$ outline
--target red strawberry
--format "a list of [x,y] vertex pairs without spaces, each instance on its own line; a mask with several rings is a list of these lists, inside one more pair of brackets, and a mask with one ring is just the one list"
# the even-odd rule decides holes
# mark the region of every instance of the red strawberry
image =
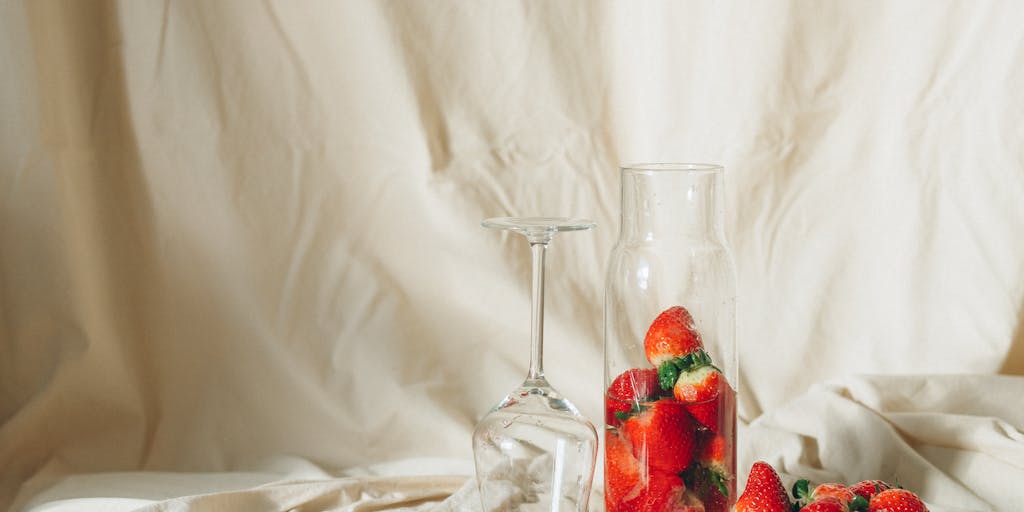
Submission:
[[658,380],[658,374],[656,369],[652,368],[641,369],[637,368],[628,370],[614,379],[608,389],[606,397],[606,424],[616,426],[621,423],[620,416],[628,413],[632,410],[634,405],[638,405],[642,402],[655,401],[662,393]]
[[682,405],[670,399],[656,401],[650,408],[627,420],[622,427],[632,444],[634,454],[641,463],[654,470],[670,473],[679,473],[689,465],[694,455],[696,426]]
[[735,512],[788,512],[791,507],[788,495],[778,475],[772,467],[765,462],[759,461],[754,463],[749,474],[745,490],[736,503]]
[[674,306],[659,314],[650,326],[644,340],[645,355],[654,367],[659,367],[662,363],[670,359],[682,357],[703,347],[700,335],[696,330],[693,318],[687,310],[680,306]]
[[614,431],[608,431],[606,435],[605,470],[605,492],[606,508],[608,512],[615,512],[619,510],[626,510],[622,506],[623,502],[635,499],[643,489],[641,485],[641,470],[639,461],[632,455],[632,447],[628,440],[621,437]]
[[709,431],[705,431],[705,433],[699,437],[700,444],[695,459],[700,465],[718,474],[723,480],[728,480],[732,479],[733,456],[731,439],[713,433]]
[[719,379],[719,391],[716,399],[687,405],[687,411],[700,423],[716,434],[732,431],[736,394],[722,375]]
[[708,488],[698,495],[700,498],[704,507],[704,512],[728,512],[730,503],[728,497],[722,494],[715,488]]
[[614,379],[608,389],[608,395],[613,398],[624,401],[640,400],[645,401],[653,401],[662,394],[658,381],[657,369],[651,368],[634,368],[624,372]]
[[685,492],[686,488],[681,478],[673,474],[654,472],[649,475],[646,486],[639,496],[627,504],[630,510],[641,512],[697,512],[701,509],[693,508],[696,504],[691,494]]
[[676,381],[673,391],[675,398],[681,402],[688,404],[692,404],[709,401],[717,398],[723,385],[724,377],[714,366],[708,365],[699,367],[693,370],[681,373]]
[[879,492],[893,488],[890,484],[881,480],[864,480],[850,487],[850,490],[855,494],[869,500]]
[[832,496],[826,496],[812,502],[800,509],[800,512],[849,512],[849,507],[846,502]]
[[620,425],[622,421],[620,418],[629,415],[633,408],[633,402],[620,401],[607,396],[606,397],[606,416],[605,421],[607,425],[614,427]]
[[690,466],[683,474],[684,481],[702,502],[706,512],[725,512],[729,510],[730,500],[735,499],[735,491],[734,480],[726,477],[720,473],[698,462]]
[[720,505],[712,504],[704,500],[690,489],[687,489],[683,496],[681,505],[676,512],[728,512],[728,504]]
[[811,492],[809,496],[809,501],[811,502],[819,500],[823,498],[830,497],[835,498],[843,503],[852,501],[856,495],[848,488],[844,485],[836,483],[824,483],[815,487]]
[[868,512],[928,512],[927,508],[917,495],[905,489],[889,489],[881,492],[876,495],[869,501]]

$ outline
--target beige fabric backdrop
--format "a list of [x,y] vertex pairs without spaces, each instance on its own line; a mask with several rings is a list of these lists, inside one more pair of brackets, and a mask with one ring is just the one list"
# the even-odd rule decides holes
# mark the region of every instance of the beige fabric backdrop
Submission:
[[38,488],[61,474],[117,470],[242,471],[284,454],[339,469],[413,457],[471,458],[469,435],[477,418],[522,378],[528,358],[528,253],[520,242],[479,228],[481,218],[498,215],[576,215],[596,219],[598,230],[559,238],[549,258],[547,367],[553,383],[594,419],[600,419],[603,268],[617,233],[619,163],[631,161],[711,161],[727,166],[728,231],[738,268],[743,420],[748,421],[803,394],[813,384],[850,374],[1024,373],[1024,10],[1015,2],[296,2],[12,1],[0,3],[0,470],[0,508],[31,478]]

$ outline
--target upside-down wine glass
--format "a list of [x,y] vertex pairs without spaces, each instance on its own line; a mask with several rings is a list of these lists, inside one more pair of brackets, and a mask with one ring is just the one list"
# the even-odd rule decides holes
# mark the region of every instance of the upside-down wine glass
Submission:
[[598,437],[593,424],[580,414],[575,406],[550,386],[545,377],[542,358],[543,347],[544,279],[546,249],[554,235],[559,232],[591,229],[595,223],[585,219],[541,217],[504,217],[487,219],[482,223],[485,227],[512,231],[526,236],[532,252],[531,360],[526,380],[491,409],[477,425],[472,439],[477,477],[484,512],[501,511],[517,511],[586,512],[597,454]]

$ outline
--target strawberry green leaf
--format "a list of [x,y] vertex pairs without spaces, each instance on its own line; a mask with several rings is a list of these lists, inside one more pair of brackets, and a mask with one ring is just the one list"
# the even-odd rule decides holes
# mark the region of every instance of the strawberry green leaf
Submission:
[[710,475],[710,479],[714,485],[718,488],[722,495],[728,497],[730,493],[726,484],[727,480],[724,476],[717,472],[709,470]]
[[729,490],[727,484],[730,479],[724,475],[708,467],[702,465],[698,463],[694,463],[679,475],[683,480],[687,488],[707,489],[708,485],[712,486],[725,497],[729,496]]
[[698,350],[692,354],[692,361],[694,367],[710,364],[710,358],[707,353],[702,350]]
[[795,482],[792,488],[792,493],[794,500],[799,501],[803,500],[809,496],[810,492],[809,485],[809,481],[805,479],[800,479]]
[[691,368],[694,364],[694,352],[686,355],[678,360],[677,365],[680,370],[687,370]]
[[677,379],[680,374],[680,370],[675,363],[676,360],[668,360],[661,364],[658,370],[659,384],[663,390],[671,390],[675,385]]
[[720,373],[722,373],[721,369],[717,368],[712,362],[710,355],[703,350],[699,349],[682,357],[674,358],[664,362],[658,367],[659,384],[663,390],[671,390],[682,373],[693,371],[706,366],[710,366]]
[[681,358],[677,358],[673,360],[681,372],[686,372],[698,369],[704,366],[713,366],[711,357],[703,350],[699,349]]
[[868,510],[869,505],[869,501],[862,496],[858,495],[850,502],[850,512],[864,512]]

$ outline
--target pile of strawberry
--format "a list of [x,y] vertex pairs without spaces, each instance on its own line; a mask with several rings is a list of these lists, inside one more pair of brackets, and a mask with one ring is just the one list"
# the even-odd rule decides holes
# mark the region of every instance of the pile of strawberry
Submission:
[[681,306],[674,306],[664,311],[653,321],[644,339],[645,356],[653,367],[629,369],[616,377],[606,391],[606,445],[605,497],[607,512],[657,511],[726,512],[735,499],[734,456],[735,418],[735,393],[720,369],[713,364],[689,312]]
[[878,512],[929,512],[917,495],[908,490],[893,486],[881,480],[866,480],[850,486],[833,483],[823,483],[811,489],[808,480],[798,480],[793,487],[793,502],[789,497],[776,471],[767,462],[755,462],[750,472],[745,490],[736,503],[735,512],[853,512],[857,511]]

